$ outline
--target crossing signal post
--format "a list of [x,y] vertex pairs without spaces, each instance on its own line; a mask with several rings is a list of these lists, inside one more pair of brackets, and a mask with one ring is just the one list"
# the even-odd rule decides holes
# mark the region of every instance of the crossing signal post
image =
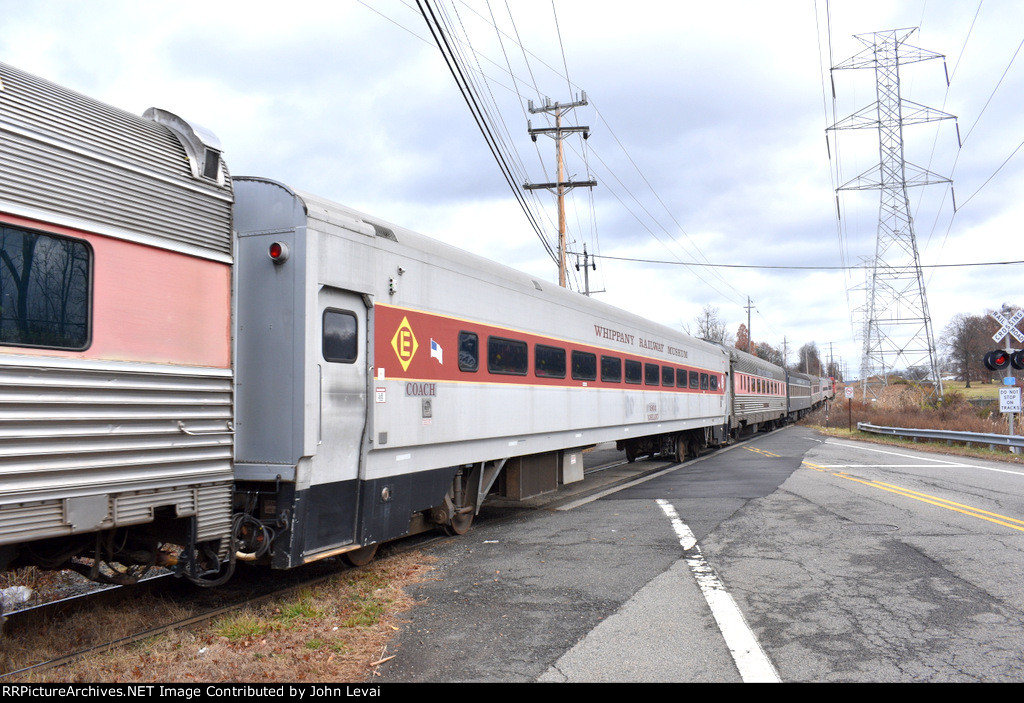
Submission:
[[[1001,350],[997,349],[986,354],[983,359],[985,367],[994,371],[1007,369],[1003,382],[1004,388],[1000,389],[1000,412],[1007,413],[1009,434],[1014,435],[1014,414],[1021,412],[1021,392],[1009,367],[1018,370],[1024,370],[1024,350],[1012,350],[1011,345],[1011,337],[1024,344],[1024,335],[1015,327],[1024,317],[1024,308],[1008,318],[1000,312],[994,312],[990,315],[1001,324],[1001,329],[992,337],[995,342],[1005,339],[1005,348]],[[1010,450],[1016,453],[1016,447]]]

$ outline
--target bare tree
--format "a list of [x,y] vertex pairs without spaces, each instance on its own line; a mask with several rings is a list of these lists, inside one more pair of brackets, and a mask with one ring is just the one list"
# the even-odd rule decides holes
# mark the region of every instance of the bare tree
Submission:
[[815,342],[808,342],[801,347],[798,352],[798,362],[797,366],[800,371],[808,374],[821,375],[825,369],[821,361],[819,351]]
[[990,350],[991,337],[988,331],[989,325],[984,317],[962,313],[955,315],[943,330],[939,345],[944,349],[958,379],[964,381],[966,388],[970,388],[971,379],[978,381],[987,377],[982,360],[985,353]]
[[721,319],[719,309],[710,305],[706,305],[698,316],[694,320],[696,327],[692,332],[690,326],[684,324],[683,328],[686,333],[702,339],[727,345],[731,342],[725,323]]
[[826,375],[839,381],[843,381],[844,380],[841,369],[838,363],[834,361],[830,361],[826,366],[827,371]]
[[781,351],[762,341],[755,346],[755,354],[760,358],[773,364],[784,367],[785,363]]

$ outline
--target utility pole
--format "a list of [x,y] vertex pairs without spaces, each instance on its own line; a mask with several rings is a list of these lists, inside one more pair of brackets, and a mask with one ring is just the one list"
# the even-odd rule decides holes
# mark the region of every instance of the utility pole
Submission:
[[908,369],[925,365],[933,381],[934,392],[942,398],[942,385],[920,260],[909,203],[908,187],[952,182],[907,161],[904,155],[903,131],[906,126],[956,117],[902,98],[900,91],[900,66],[945,56],[905,44],[917,28],[908,28],[854,35],[866,48],[856,55],[835,66],[831,70],[869,68],[875,71],[877,99],[875,103],[841,120],[826,130],[855,129],[877,129],[879,145],[879,163],[836,190],[880,190],[880,202],[875,254],[868,293],[864,331],[861,384],[876,397],[880,386],[888,385],[889,371],[905,365]]
[[[592,267],[596,272],[596,257],[591,261],[584,243],[583,250],[583,264],[585,287],[584,295],[588,297],[590,296],[592,292],[605,292],[604,290],[598,291],[591,291],[589,287],[589,271]],[[577,257],[576,270],[579,271],[580,269],[579,261],[577,252]]]
[[751,319],[751,311],[753,307],[752,303],[748,295],[748,303],[745,307],[747,314],[747,322],[748,348],[747,350],[749,354],[753,354],[752,349]]
[[566,288],[566,226],[564,202],[565,193],[575,187],[593,187],[597,185],[596,180],[583,181],[577,182],[564,180],[564,165],[562,139],[566,133],[581,133],[584,139],[589,139],[589,126],[562,127],[562,115],[573,108],[588,105],[584,91],[577,101],[565,104],[552,102],[546,97],[544,107],[535,108],[533,101],[529,101],[529,112],[534,114],[539,113],[553,113],[555,117],[555,128],[532,128],[532,123],[528,120],[528,131],[533,141],[537,142],[537,135],[544,134],[553,138],[556,144],[557,170],[557,181],[553,183],[531,184],[527,182],[523,187],[528,190],[544,189],[553,190],[557,194],[559,233],[559,285]]

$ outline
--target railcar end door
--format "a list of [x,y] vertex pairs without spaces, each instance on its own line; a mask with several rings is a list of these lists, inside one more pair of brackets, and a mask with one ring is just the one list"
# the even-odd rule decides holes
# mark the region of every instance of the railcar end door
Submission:
[[321,548],[334,544],[350,543],[354,540],[357,521],[361,451],[366,422],[368,343],[367,309],[360,294],[325,286],[318,292],[319,342],[315,351],[319,401],[316,453],[313,463],[312,492],[316,494],[318,519],[307,527],[321,532],[314,541]]

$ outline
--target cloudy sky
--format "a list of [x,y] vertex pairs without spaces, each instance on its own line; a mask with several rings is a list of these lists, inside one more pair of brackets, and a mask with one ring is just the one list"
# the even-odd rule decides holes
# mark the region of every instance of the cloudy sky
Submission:
[[[566,123],[590,126],[590,139],[566,138],[567,175],[576,180],[597,179],[598,188],[574,190],[568,202],[569,250],[600,253],[590,284],[601,299],[672,326],[690,325],[706,304],[716,307],[732,332],[746,319],[746,299],[753,300],[752,337],[790,351],[811,340],[857,373],[860,353],[851,322],[859,320],[864,271],[838,269],[874,255],[878,191],[842,192],[837,223],[835,188],[878,162],[876,133],[844,131],[827,150],[825,126],[875,101],[873,71],[835,71],[835,102],[827,69],[864,49],[852,35],[919,26],[909,44],[945,55],[951,83],[947,89],[942,59],[907,65],[901,75],[904,98],[957,115],[963,146],[958,151],[956,125],[951,119],[905,129],[906,159],[954,180],[957,214],[947,185],[911,189],[911,204],[924,266],[1020,260],[1024,203],[1024,93],[1024,4],[1014,0],[700,2],[609,2],[602,0],[431,0],[432,6],[462,53],[518,183],[555,181],[554,142],[543,136],[533,144],[526,125],[546,126],[545,115],[528,113],[527,100],[570,102],[585,90],[589,104],[573,110]],[[217,133],[233,173],[273,178],[554,281],[558,273],[508,186],[413,0],[138,3],[134,1],[1,0],[0,60],[137,114],[152,106],[168,109]],[[1005,302],[1024,302],[1017,289],[1024,265],[926,268],[928,300],[937,333],[957,312],[979,313]],[[553,197],[540,190],[527,197],[548,238],[558,230]],[[693,263],[817,268],[821,270],[721,268],[680,264]],[[582,289],[582,275],[573,271],[573,286]]]

